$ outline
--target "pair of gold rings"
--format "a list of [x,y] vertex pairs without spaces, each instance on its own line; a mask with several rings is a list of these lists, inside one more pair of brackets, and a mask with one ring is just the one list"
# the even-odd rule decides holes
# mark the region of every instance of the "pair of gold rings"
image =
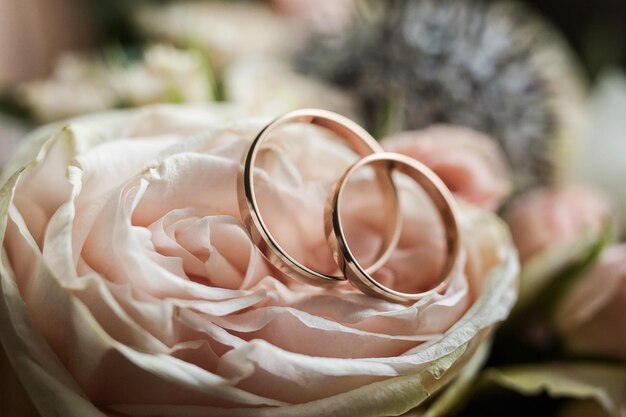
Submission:
[[[385,152],[375,139],[356,123],[333,112],[315,109],[304,109],[291,112],[277,118],[262,129],[253,141],[244,157],[238,180],[239,207],[243,223],[252,240],[269,262],[286,275],[299,281],[318,286],[331,285],[347,280],[364,293],[395,302],[415,301],[435,292],[441,292],[448,284],[458,264],[460,248],[460,235],[454,199],[448,189],[435,173],[414,159],[395,153]],[[254,187],[254,169],[256,160],[263,143],[277,128],[292,123],[305,123],[325,128],[334,133],[361,157],[346,170],[333,186],[327,201],[324,219],[327,242],[341,273],[337,276],[318,272],[306,266],[288,254],[271,233],[261,215]],[[388,261],[399,241],[402,224],[399,200],[391,175],[393,171],[401,172],[418,183],[434,203],[445,229],[446,245],[446,256],[438,284],[430,290],[418,293],[408,293],[396,291],[381,284],[371,276]],[[374,168],[379,186],[383,192],[385,205],[392,217],[386,224],[384,243],[376,261],[365,269],[357,260],[347,242],[343,224],[339,214],[345,187],[350,177],[357,171],[366,166]]]

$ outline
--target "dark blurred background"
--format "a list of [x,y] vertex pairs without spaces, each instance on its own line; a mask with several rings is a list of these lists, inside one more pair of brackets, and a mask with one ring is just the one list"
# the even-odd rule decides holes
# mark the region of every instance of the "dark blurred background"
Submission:
[[[15,82],[45,76],[61,50],[113,44],[131,45],[140,43],[141,39],[131,23],[129,8],[136,3],[123,0],[0,0],[0,88]],[[561,31],[579,57],[588,75],[593,79],[606,67],[626,68],[626,0],[524,0]],[[164,3],[158,0],[153,3]]]
[[595,1],[577,0],[526,0],[530,4],[561,31],[579,56],[586,70],[591,77],[597,76],[601,70],[607,67],[619,67],[626,70],[626,0],[599,0]]

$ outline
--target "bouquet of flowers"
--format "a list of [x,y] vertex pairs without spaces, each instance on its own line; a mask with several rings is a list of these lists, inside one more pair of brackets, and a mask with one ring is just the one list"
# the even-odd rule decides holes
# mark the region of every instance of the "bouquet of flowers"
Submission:
[[[30,125],[44,122],[3,155],[0,187],[0,415],[13,416],[472,416],[477,415],[626,416],[626,245],[620,242],[626,222],[626,199],[620,177],[625,134],[626,82],[621,74],[606,75],[588,98],[578,62],[555,29],[521,4],[453,0],[323,1],[272,1],[136,3],[123,14],[143,44],[63,55],[48,78],[18,84],[11,92],[11,102],[28,111]],[[330,245],[333,194],[363,153],[362,137],[372,152],[412,164],[434,180],[417,183],[407,175],[361,172],[348,182],[340,214],[350,249]],[[338,254],[351,251],[360,262],[383,252],[387,262],[371,274],[374,285],[397,296],[385,298],[348,284],[348,270]],[[259,138],[288,111],[315,107],[338,113],[338,128],[311,115],[272,132],[261,147]],[[265,224],[243,212],[247,168],[255,178],[256,196]],[[289,272],[300,265],[315,276],[340,277],[334,285],[312,285]],[[430,186],[442,188],[454,218],[454,235]],[[390,212],[375,183],[391,178],[396,212]],[[392,223],[398,233],[387,243],[380,235]],[[454,255],[454,264],[440,286],[436,280]],[[259,238],[257,229],[277,237],[277,243]],[[256,165],[247,167],[257,144]]]

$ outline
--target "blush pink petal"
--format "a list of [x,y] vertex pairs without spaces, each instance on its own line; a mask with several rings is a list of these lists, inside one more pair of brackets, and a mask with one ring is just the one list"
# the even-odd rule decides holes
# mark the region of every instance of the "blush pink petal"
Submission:
[[512,187],[510,174],[504,156],[494,140],[483,134],[464,127],[447,125],[435,125],[423,130],[398,133],[383,139],[382,143],[386,151],[398,152],[414,158],[428,166],[439,176],[455,195],[469,202],[489,210],[496,210],[510,193]]

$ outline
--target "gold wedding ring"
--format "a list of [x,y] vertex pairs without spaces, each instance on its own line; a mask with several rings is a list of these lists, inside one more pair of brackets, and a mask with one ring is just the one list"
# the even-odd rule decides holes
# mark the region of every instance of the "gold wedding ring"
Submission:
[[[453,197],[445,185],[434,172],[414,159],[406,156],[394,153],[376,153],[364,157],[348,168],[332,189],[327,202],[325,216],[325,222],[327,239],[336,261],[344,275],[350,282],[364,293],[395,302],[402,302],[418,300],[432,293],[441,291],[448,285],[449,281],[455,272],[459,257],[460,245],[460,232],[456,214],[456,207]],[[441,218],[445,230],[446,244],[446,257],[440,276],[439,283],[433,288],[427,291],[419,293],[407,293],[396,291],[383,285],[377,281],[359,264],[347,243],[342,222],[340,216],[343,193],[348,180],[356,171],[366,166],[382,169],[389,173],[395,170],[408,176],[419,184],[433,202]]]
[[[361,157],[383,152],[381,146],[362,128],[351,120],[332,112],[315,109],[304,109],[291,112],[279,117],[267,125],[255,138],[244,156],[243,165],[238,176],[238,200],[241,217],[244,225],[254,243],[268,260],[272,264],[286,275],[303,282],[315,285],[331,284],[347,280],[344,275],[335,276],[316,271],[306,266],[288,254],[270,232],[260,212],[254,188],[254,169],[256,160],[263,143],[278,127],[293,123],[307,123],[325,128],[338,136]],[[397,244],[401,230],[400,208],[392,179],[387,171],[381,174],[377,173],[378,181],[384,195],[386,208],[392,217],[386,224],[385,239],[376,261],[363,271],[373,273],[387,261]]]

